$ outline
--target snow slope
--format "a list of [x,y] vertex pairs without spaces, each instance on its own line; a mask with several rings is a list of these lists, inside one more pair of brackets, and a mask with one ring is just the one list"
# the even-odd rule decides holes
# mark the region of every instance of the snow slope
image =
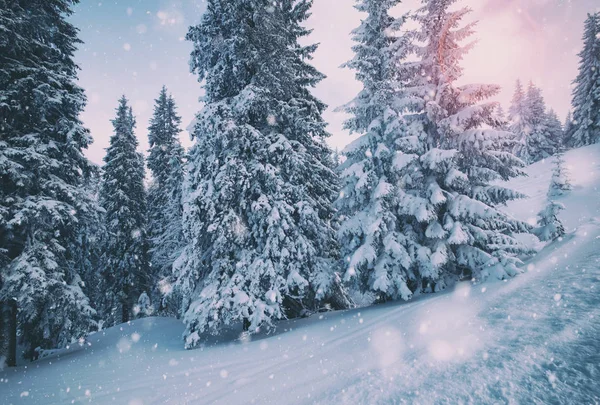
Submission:
[[[181,336],[184,327],[177,320],[157,318],[140,320],[95,334],[82,346],[78,345],[28,365],[0,372],[0,404],[230,404],[427,404],[548,403],[592,404],[600,402],[600,188],[600,144],[568,152],[566,158],[573,179],[574,191],[560,199],[567,207],[562,217],[571,233],[562,241],[548,246],[526,264],[525,273],[508,282],[464,283],[448,293],[422,297],[414,301],[333,313],[301,320],[281,322],[276,334],[256,336],[242,342],[233,334],[209,341],[202,349],[184,351]],[[530,195],[531,199],[511,204],[507,209],[520,219],[532,219],[542,206],[550,179],[551,161],[538,163],[528,168],[529,176],[512,182],[512,186]]]

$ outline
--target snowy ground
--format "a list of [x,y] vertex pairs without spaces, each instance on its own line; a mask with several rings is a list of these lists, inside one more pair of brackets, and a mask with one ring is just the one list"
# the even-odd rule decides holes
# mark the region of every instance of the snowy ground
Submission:
[[[0,373],[0,404],[56,404],[81,403],[143,405],[154,404],[417,404],[552,404],[600,404],[600,189],[600,145],[570,151],[566,156],[572,175],[575,190],[561,200],[568,208],[562,217],[571,232],[564,241],[548,246],[526,265],[527,271],[509,282],[464,283],[451,292],[419,298],[415,301],[328,314],[298,321],[281,322],[276,335],[254,337],[251,341],[242,342],[231,336],[209,343],[202,349],[184,352],[181,337],[183,327],[177,320],[156,318],[140,320],[93,335],[83,347],[78,345],[46,359]],[[531,196],[529,200],[512,204],[508,209],[521,219],[533,218],[542,205],[550,178],[551,162],[540,162],[527,169],[531,176],[511,182],[513,186]]]

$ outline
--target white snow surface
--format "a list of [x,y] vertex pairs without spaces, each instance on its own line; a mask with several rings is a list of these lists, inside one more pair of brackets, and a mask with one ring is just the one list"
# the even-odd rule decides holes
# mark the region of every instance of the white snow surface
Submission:
[[[0,371],[0,404],[115,404],[138,405],[161,404],[408,404],[590,404],[600,402],[600,144],[567,152],[566,157],[574,189],[558,200],[567,207],[560,215],[568,230],[565,240],[541,247],[539,255],[524,264],[524,273],[508,281],[466,282],[445,293],[423,296],[407,303],[400,302],[373,307],[315,315],[307,319],[279,322],[276,332],[240,339],[236,332],[208,339],[203,347],[189,351],[183,350],[183,325],[175,319],[146,318],[93,334],[83,345],[77,344],[36,362]],[[551,175],[552,159],[536,163],[527,169],[530,177],[513,180],[511,186],[529,195],[530,199],[509,204],[508,211],[520,219],[533,221],[544,204]]]

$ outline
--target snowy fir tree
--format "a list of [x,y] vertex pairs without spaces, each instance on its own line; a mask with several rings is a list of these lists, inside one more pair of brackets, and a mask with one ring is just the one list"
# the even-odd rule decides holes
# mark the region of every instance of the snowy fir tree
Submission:
[[578,147],[600,142],[600,12],[589,15],[585,23],[583,40],[584,46],[580,54],[579,74],[574,82],[573,98],[572,102],[573,112],[573,127],[568,135],[567,144],[572,147]]
[[94,311],[82,289],[82,282],[79,272],[82,258],[76,253],[80,246],[78,238],[85,226],[85,219],[94,209],[84,190],[85,180],[93,168],[82,152],[92,141],[88,131],[83,127],[79,117],[85,106],[86,100],[82,89],[76,85],[78,67],[72,59],[79,41],[76,28],[67,21],[71,8],[78,1],[58,0],[4,1],[0,2],[0,273],[0,301],[16,299],[18,307],[19,334],[26,358],[36,357],[36,347],[44,349],[64,346],[86,334],[94,325]]
[[420,275],[420,288],[425,291],[434,291],[444,287],[448,278],[465,277],[484,278],[488,276],[503,278],[517,274],[520,262],[518,256],[530,251],[513,237],[515,233],[530,233],[531,227],[527,224],[512,218],[496,208],[508,201],[523,197],[520,193],[492,183],[498,180],[506,180],[521,175],[523,163],[505,150],[512,144],[512,135],[496,129],[499,125],[494,114],[498,103],[484,101],[498,93],[499,87],[495,85],[455,85],[462,75],[461,60],[473,45],[461,45],[462,41],[472,36],[475,24],[461,25],[461,21],[471,10],[467,8],[449,11],[455,0],[429,0],[418,12],[417,19],[421,26],[418,38],[423,45],[418,51],[420,73],[413,92],[422,99],[419,113],[413,118],[421,121],[424,130],[418,141],[425,145],[425,152],[419,155],[402,157],[401,162],[412,159],[418,159],[423,171],[421,176],[411,179],[415,189],[400,193],[400,213],[408,225],[405,232],[411,239],[418,241],[414,250],[415,265]]
[[560,196],[571,190],[572,186],[570,181],[570,177],[568,169],[565,165],[564,153],[561,149],[555,156],[551,182],[548,194],[549,197],[555,197]]
[[510,131],[510,128],[509,121],[503,108],[499,103],[498,106],[495,112],[495,116],[494,119],[497,123],[497,128],[504,131]]
[[513,133],[517,142],[512,151],[517,155],[523,155],[523,150],[526,145],[526,140],[528,135],[531,131],[531,126],[528,121],[530,116],[527,105],[526,95],[522,84],[520,80],[516,81],[515,89],[509,110],[508,119],[509,123],[508,130]]
[[530,82],[527,91],[527,107],[530,114],[529,121],[531,126],[531,130],[526,139],[526,145],[527,155],[523,156],[517,155],[529,163],[533,163],[552,156],[557,151],[561,144],[560,140],[561,136],[560,122],[558,122],[559,129],[554,128],[554,133],[552,132],[551,123],[551,118],[546,111],[546,105],[540,88]]
[[[410,105],[410,96],[401,88],[414,74],[414,70],[405,61],[412,48],[411,33],[401,34],[406,18],[395,18],[390,15],[390,9],[399,4],[400,0],[358,0],[355,7],[366,15],[358,28],[353,31],[355,57],[345,65],[354,70],[357,79],[363,83],[363,89],[354,100],[342,109],[352,115],[345,125],[348,130],[363,135],[347,147],[344,153],[347,159],[341,167],[343,182],[342,192],[336,203],[341,224],[338,234],[342,255],[346,260],[344,279],[351,282],[352,290],[367,295],[367,301],[384,301],[392,299],[409,299],[413,294],[415,279],[408,237],[404,233],[404,224],[399,217],[400,201],[398,189],[402,182],[402,164],[416,167],[403,152],[414,152],[407,138],[407,128],[401,116]],[[415,177],[419,174],[414,171],[408,175]]]
[[184,298],[186,347],[196,346],[203,331],[215,332],[230,324],[241,322],[251,331],[271,325],[274,320],[299,315],[306,310],[312,311],[327,304],[339,308],[349,305],[335,270],[338,266],[338,249],[331,223],[333,214],[332,201],[337,196],[338,180],[333,170],[331,152],[324,141],[328,135],[321,115],[325,107],[309,90],[324,77],[308,63],[317,46],[299,44],[310,31],[301,25],[308,18],[311,2],[306,0],[209,0],[201,24],[191,28],[187,36],[194,44],[191,65],[201,81],[205,81],[205,106],[197,116],[193,133],[196,143],[190,153],[184,191],[184,233],[188,244],[175,266],[177,277],[175,286]]
[[155,104],[154,113],[148,129],[150,149],[148,159],[148,167],[152,174],[152,181],[148,190],[148,234],[150,245],[152,280],[159,283],[153,287],[155,304],[157,308],[172,314],[177,314],[177,298],[162,302],[164,293],[169,292],[167,287],[171,285],[172,265],[175,260],[181,253],[184,244],[182,226],[183,207],[182,202],[182,186],[184,174],[184,150],[179,141],[181,119],[177,114],[175,101],[172,96],[168,95],[166,87],[163,87]]
[[564,143],[565,137],[565,133],[563,125],[554,110],[551,109],[545,113],[546,119],[546,125],[548,136],[550,142],[553,146],[553,154],[554,154],[561,150]]
[[135,120],[127,99],[123,96],[119,101],[116,117],[113,121],[114,133],[110,139],[110,144],[106,154],[100,197],[101,204],[105,211],[105,222],[106,234],[103,245],[102,268],[104,297],[102,303],[104,320],[109,325],[130,320],[133,308],[141,293],[149,289],[151,282],[147,250],[146,192],[144,186],[145,173],[143,156],[137,152],[138,141],[134,134]]
[[562,130],[560,122],[556,116],[546,112],[546,105],[540,89],[530,81],[526,93],[519,80],[517,83],[510,110],[510,117],[511,124],[509,129],[516,134],[517,144],[514,149],[515,155],[527,163],[533,163],[553,155],[558,149],[562,142]]
[[88,209],[82,212],[79,219],[80,225],[76,239],[76,248],[72,251],[76,257],[75,261],[78,267],[78,272],[83,282],[82,289],[96,310],[101,309],[95,304],[102,301],[101,299],[103,292],[101,291],[102,283],[101,275],[99,271],[102,253],[102,242],[105,237],[104,210],[101,206],[99,200],[99,195],[102,171],[99,167],[94,165],[89,175],[85,178],[83,189],[86,194]]
[[572,115],[571,111],[569,111],[565,119],[565,121],[563,127],[563,147],[568,145],[570,139],[571,139],[574,129]]
[[549,200],[543,210],[538,215],[538,227],[534,229],[534,234],[542,241],[555,241],[561,238],[565,235],[565,230],[564,226],[558,217],[558,214],[565,209],[563,204],[553,200]]

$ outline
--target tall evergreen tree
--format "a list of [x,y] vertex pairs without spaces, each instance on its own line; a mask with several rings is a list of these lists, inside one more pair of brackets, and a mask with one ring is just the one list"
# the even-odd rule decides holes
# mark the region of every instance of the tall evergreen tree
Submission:
[[110,140],[110,145],[106,152],[102,184],[100,192],[100,201],[106,212],[105,219],[106,235],[103,246],[102,268],[104,297],[103,302],[105,321],[110,325],[120,322],[128,322],[132,317],[132,310],[140,295],[149,289],[150,283],[147,252],[146,193],[144,186],[144,160],[142,155],[136,151],[138,143],[134,133],[135,119],[124,95],[119,101],[116,117],[113,121],[114,133]]
[[567,146],[572,136],[574,129],[572,115],[571,111],[569,111],[565,119],[565,121],[563,127],[563,146]]
[[327,132],[321,115],[325,107],[309,90],[324,77],[308,62],[317,46],[300,44],[300,40],[310,32],[301,25],[309,16],[311,0],[210,0],[201,23],[189,30],[188,37],[194,44],[191,65],[201,81],[205,80],[206,104],[198,115],[194,133],[196,143],[189,155],[188,173],[184,185],[184,231],[188,244],[176,267],[178,278],[176,286],[185,298],[186,347],[197,345],[203,330],[217,331],[225,325],[241,321],[252,331],[261,326],[269,327],[275,319],[299,315],[304,309],[313,310],[329,301],[339,307],[347,304],[336,273],[338,249],[330,222],[333,214],[332,202],[337,194],[338,181],[332,167],[331,152],[325,143]]
[[573,148],[600,142],[600,12],[593,14],[589,14],[585,24],[583,39],[584,47],[580,54],[579,74],[574,82],[573,98],[572,102],[573,110],[573,126],[566,143]]
[[0,301],[16,299],[19,309],[19,335],[27,357],[35,357],[35,348],[52,348],[65,345],[85,335],[94,326],[93,317],[95,313],[82,289],[78,251],[78,237],[85,226],[85,216],[95,209],[84,191],[85,180],[93,168],[81,151],[92,142],[88,130],[83,127],[79,118],[86,101],[83,90],[76,85],[78,67],[72,58],[78,44],[77,29],[67,21],[75,0],[0,0],[0,281]]
[[509,110],[508,119],[510,123],[508,130],[514,134],[518,143],[517,142],[515,153],[518,154],[521,146],[526,144],[526,138],[531,131],[530,123],[528,122],[530,114],[527,109],[526,95],[520,80],[516,81],[515,89]]
[[[99,200],[99,194],[101,182],[101,168],[95,165],[84,183],[84,187],[90,208],[81,214],[80,223],[76,240],[76,248],[72,251],[76,257],[75,261],[78,266],[78,272],[83,282],[82,289],[96,310],[102,309],[96,304],[102,302],[101,298],[103,294],[100,289],[102,284],[101,275],[99,271],[101,263],[102,247],[102,242],[105,237],[104,219],[103,216],[104,210],[101,206]],[[98,318],[100,314],[98,312],[95,317]]]
[[546,125],[548,134],[549,142],[552,146],[552,151],[554,155],[561,150],[564,143],[565,137],[565,130],[558,116],[554,110],[550,109],[546,114]]
[[553,112],[546,112],[546,105],[541,90],[530,81],[526,92],[524,92],[521,83],[517,81],[515,93],[512,100],[510,117],[511,123],[510,128],[516,135],[517,143],[514,149],[515,155],[527,163],[533,163],[553,155],[561,145],[562,131],[561,124]]
[[527,92],[527,101],[528,111],[530,115],[529,120],[531,126],[531,130],[526,139],[526,152],[523,156],[517,155],[528,163],[533,163],[549,157],[556,153],[560,145],[560,139],[556,139],[556,136],[560,137],[560,129],[558,134],[553,134],[551,127],[551,118],[546,111],[546,105],[541,90],[530,81]]
[[[183,207],[182,202],[182,187],[184,172],[184,150],[178,138],[180,131],[181,119],[178,115],[173,97],[167,94],[167,88],[163,87],[157,100],[149,129],[149,139],[150,149],[148,159],[148,167],[152,174],[153,179],[148,191],[148,232],[151,248],[150,247],[153,286],[155,292],[153,301],[156,305],[163,300],[163,293],[170,292],[168,288],[171,284],[173,262],[180,255],[184,245],[182,226]],[[177,313],[177,300],[170,300],[169,305],[160,305],[163,309],[173,314]]]
[[420,138],[427,150],[417,158],[424,170],[416,189],[402,194],[401,213],[414,216],[419,221],[409,220],[411,237],[419,242],[415,261],[422,277],[421,288],[426,291],[439,289],[444,286],[446,277],[486,277],[491,275],[500,279],[518,273],[519,255],[530,251],[514,238],[514,233],[531,231],[531,227],[504,214],[497,206],[523,196],[514,190],[491,184],[497,180],[506,180],[522,174],[523,163],[513,155],[505,151],[511,142],[511,135],[496,129],[499,125],[495,118],[497,103],[484,101],[499,92],[497,85],[455,85],[462,75],[460,62],[472,45],[462,46],[461,42],[473,34],[474,23],[462,26],[461,21],[471,10],[467,8],[449,11],[455,0],[423,0],[424,5],[416,15],[421,27],[418,38],[425,45],[419,49],[420,63],[420,74],[413,90],[421,99],[420,112],[416,116],[423,125],[423,134]]
[[356,98],[343,109],[352,116],[345,125],[348,130],[363,135],[343,152],[348,157],[342,167],[343,187],[337,205],[342,224],[339,230],[339,241],[342,248],[342,256],[348,259],[344,278],[351,283],[353,289],[371,296],[370,300],[408,299],[412,296],[415,282],[408,238],[404,233],[404,225],[399,219],[399,191],[402,181],[397,159],[403,160],[404,152],[414,152],[403,140],[407,135],[407,128],[401,117],[410,105],[410,98],[402,88],[417,72],[406,63],[407,56],[412,50],[411,33],[400,33],[407,17],[397,18],[390,16],[390,9],[399,4],[401,0],[356,0],[356,9],[367,14],[359,27],[353,31],[355,57],[345,65],[354,70],[357,78],[363,83],[363,88]]

